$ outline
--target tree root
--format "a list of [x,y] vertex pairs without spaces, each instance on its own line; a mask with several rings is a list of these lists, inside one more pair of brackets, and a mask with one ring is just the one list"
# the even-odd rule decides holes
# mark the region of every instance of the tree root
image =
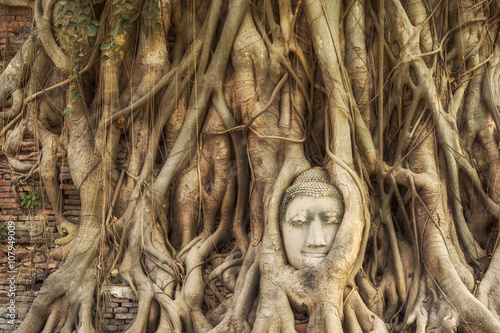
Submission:
[[37,36],[36,32],[30,36],[24,43],[21,49],[20,49],[9,63],[7,67],[0,75],[0,105],[3,105],[4,101],[10,96],[12,92],[16,90],[19,86],[25,82],[27,76],[30,72],[31,66],[35,58],[35,37]]
[[[61,332],[72,332],[76,324],[79,332],[91,333],[96,332],[92,326],[92,309],[95,287],[95,270],[92,266],[95,256],[95,251],[88,251],[83,253],[77,254],[73,253],[72,259],[68,261],[56,272],[50,275],[45,282],[34,301],[28,314],[15,333],[49,332],[53,332],[55,327],[59,329],[64,322]],[[80,272],[83,274],[75,274],[75,272]],[[66,307],[69,311],[65,312]]]
[[353,290],[348,293],[344,305],[344,326],[347,331],[352,333],[359,332],[382,333],[386,333],[387,329],[383,321],[379,317],[369,310],[361,298],[357,290]]
[[23,97],[23,92],[21,89],[17,89],[12,92],[12,103],[10,111],[0,112],[0,119],[3,121],[7,121],[12,118],[17,116],[21,111],[23,106],[24,96]]

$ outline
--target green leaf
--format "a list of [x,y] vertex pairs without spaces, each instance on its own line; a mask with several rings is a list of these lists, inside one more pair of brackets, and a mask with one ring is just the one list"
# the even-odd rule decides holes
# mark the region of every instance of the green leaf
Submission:
[[120,23],[116,23],[111,32],[109,33],[112,35],[116,34],[116,33],[118,30],[120,26]]
[[69,40],[71,41],[69,42],[75,42],[76,41],[78,37],[76,35],[72,35],[74,36],[71,36]]
[[98,19],[94,19],[93,21],[92,19],[92,24],[96,26],[99,26],[100,24],[100,20]]
[[70,17],[73,16],[73,12],[71,10],[67,10],[65,13],[65,17],[66,16]]
[[140,13],[138,12],[137,12],[133,14],[130,20],[132,22],[134,22],[139,17]]
[[111,42],[106,42],[102,44],[101,43],[100,48],[101,50],[105,50],[110,48],[111,44]]
[[89,36],[95,36],[97,34],[97,30],[96,26],[92,25],[88,25],[85,29],[85,33]]
[[81,58],[80,57],[74,57],[71,59],[75,62],[77,62],[81,61]]
[[117,15],[119,12],[120,14],[121,8],[119,7],[117,8],[115,8],[112,13],[113,15]]
[[84,13],[88,15],[90,14],[91,10],[91,8],[89,7],[85,7],[84,9]]
[[142,15],[149,19],[151,19],[153,16],[154,15],[152,11],[147,10],[143,10]]
[[76,23],[75,22],[72,22],[68,23],[67,27],[71,29],[75,28],[76,27]]
[[159,14],[160,12],[160,8],[159,7],[155,7],[153,10],[153,11],[155,14]]
[[80,93],[81,92],[77,92],[75,93],[74,93],[70,101],[71,104],[75,102],[75,100],[79,97]]
[[84,20],[89,17],[85,14],[84,13],[80,13],[78,17],[79,17],[79,19]]
[[117,4],[120,0],[113,0],[112,3],[113,5]]
[[62,5],[64,5],[69,1],[65,0],[59,0],[59,3]]
[[69,115],[69,114],[71,110],[71,106],[70,108],[69,106],[65,108],[63,112],[64,117],[65,116]]
[[104,63],[105,62],[109,60],[109,56],[105,55],[100,58],[100,62]]
[[160,31],[161,29],[161,24],[159,22],[155,22],[154,27],[156,31]]
[[125,4],[124,4],[126,8],[130,9],[134,9],[134,5],[131,3],[133,2],[127,1],[126,0]]

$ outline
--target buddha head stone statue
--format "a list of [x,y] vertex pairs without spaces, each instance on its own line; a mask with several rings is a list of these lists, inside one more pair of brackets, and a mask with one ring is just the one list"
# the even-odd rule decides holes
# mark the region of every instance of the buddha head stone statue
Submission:
[[342,197],[338,189],[331,185],[328,180],[328,175],[323,169],[309,169],[298,176],[286,191],[280,207],[279,218],[285,252],[289,264],[297,269],[315,266],[321,263],[330,250],[343,217],[344,207]]

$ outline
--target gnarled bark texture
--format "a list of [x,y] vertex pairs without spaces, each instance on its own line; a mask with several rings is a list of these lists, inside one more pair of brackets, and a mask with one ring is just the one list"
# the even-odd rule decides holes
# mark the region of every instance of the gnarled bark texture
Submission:
[[[55,213],[60,236],[53,257],[65,261],[60,270],[49,276],[17,332],[99,332],[104,288],[115,270],[137,296],[140,311],[126,332],[294,332],[298,324],[307,326],[307,332],[500,332],[500,256],[497,221],[500,216],[500,157],[498,153],[500,117],[500,1],[349,0],[339,1],[305,0],[158,0],[76,1],[34,0],[35,25],[31,37],[0,76],[0,113],[2,149],[12,167],[27,174],[37,168]],[[280,233],[279,208],[284,192],[298,174],[312,167],[323,167],[343,196],[345,212],[331,250],[320,265],[298,270],[288,265]],[[82,199],[81,222],[77,225],[63,218],[55,160],[63,153],[67,156],[73,180]],[[43,153],[38,165],[25,164],[15,158],[25,134],[34,134]],[[118,163],[118,155],[126,155],[126,163]]]

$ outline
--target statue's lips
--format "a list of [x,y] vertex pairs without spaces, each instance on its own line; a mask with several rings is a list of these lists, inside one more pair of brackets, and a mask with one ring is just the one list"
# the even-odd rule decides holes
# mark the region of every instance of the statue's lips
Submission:
[[315,252],[305,251],[301,251],[301,252],[304,256],[316,258],[323,258],[328,254],[325,252]]

